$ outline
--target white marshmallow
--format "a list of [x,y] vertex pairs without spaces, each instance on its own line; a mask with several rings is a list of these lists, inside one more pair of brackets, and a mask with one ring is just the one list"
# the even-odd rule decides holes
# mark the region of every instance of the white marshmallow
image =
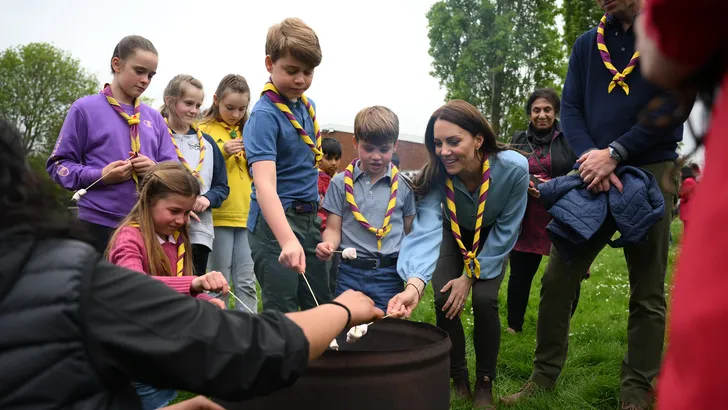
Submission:
[[347,343],[353,343],[359,340],[363,336],[367,333],[368,327],[366,323],[361,325],[352,327],[347,333]]
[[357,257],[357,253],[355,248],[345,248],[342,252],[342,258],[347,259],[356,259]]
[[84,189],[80,189],[74,193],[73,198],[72,196],[73,201],[78,202],[82,196],[86,194],[88,190]]
[[329,348],[330,348],[337,351],[339,350],[339,346],[335,338],[334,340],[332,340],[329,346]]

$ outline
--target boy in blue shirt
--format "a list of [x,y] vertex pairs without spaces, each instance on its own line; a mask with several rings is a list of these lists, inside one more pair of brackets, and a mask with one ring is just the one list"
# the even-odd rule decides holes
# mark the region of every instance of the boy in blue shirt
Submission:
[[345,171],[334,176],[324,199],[323,207],[328,213],[327,225],[322,237],[324,241],[317,246],[317,255],[321,260],[328,261],[337,249],[356,248],[357,259],[341,259],[335,293],[340,294],[349,289],[360,291],[372,298],[378,308],[385,310],[390,299],[402,291],[403,281],[397,273],[397,260],[402,239],[409,231],[416,212],[415,197],[409,186],[398,173],[397,167],[391,164],[392,155],[396,149],[399,130],[398,118],[390,109],[379,106],[362,109],[355,118],[354,131],[354,146],[359,157],[350,164]]
[[[243,131],[247,160],[251,167],[253,183],[248,224],[250,245],[256,277],[261,285],[263,308],[286,312],[308,309],[331,300],[325,263],[315,258],[315,248],[321,237],[320,231],[321,221],[317,214],[319,204],[318,185],[318,165],[322,157],[320,132],[313,102],[305,97],[304,92],[311,86],[314,70],[320,63],[322,56],[318,38],[314,31],[299,19],[289,18],[271,27],[267,33],[265,62],[270,78]],[[313,298],[304,279],[308,279],[316,299]]]

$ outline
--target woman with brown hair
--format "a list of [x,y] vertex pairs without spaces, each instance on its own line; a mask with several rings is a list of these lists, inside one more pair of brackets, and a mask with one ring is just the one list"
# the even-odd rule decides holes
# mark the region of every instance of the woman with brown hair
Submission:
[[[453,345],[451,352],[451,374],[457,394],[470,398],[470,386],[465,353],[465,336],[460,318],[471,290],[474,325],[474,341],[476,356],[476,386],[473,400],[476,408],[495,408],[492,396],[492,383],[496,375],[496,364],[500,341],[500,323],[498,313],[498,291],[503,278],[506,257],[515,244],[526,205],[529,178],[526,158],[516,152],[508,150],[497,142],[489,123],[475,107],[465,101],[455,100],[438,109],[429,120],[425,136],[425,143],[429,153],[428,162],[412,184],[419,199],[417,213],[411,232],[402,243],[397,270],[403,279],[420,278],[425,284],[432,278],[434,290],[437,326],[447,331]],[[404,291],[393,298],[388,305],[388,312],[411,311],[418,303],[421,289],[408,285]]]

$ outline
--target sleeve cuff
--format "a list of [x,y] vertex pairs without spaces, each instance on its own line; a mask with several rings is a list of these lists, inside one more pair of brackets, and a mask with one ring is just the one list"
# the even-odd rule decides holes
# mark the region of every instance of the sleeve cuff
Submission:
[[625,149],[623,145],[616,141],[615,141],[608,145],[616,150],[619,154],[622,159],[622,161],[626,161],[628,158],[628,153],[626,149]]
[[252,164],[256,162],[265,161],[271,161],[275,162],[277,158],[275,154],[259,154],[261,155],[249,156],[246,157],[248,164]]

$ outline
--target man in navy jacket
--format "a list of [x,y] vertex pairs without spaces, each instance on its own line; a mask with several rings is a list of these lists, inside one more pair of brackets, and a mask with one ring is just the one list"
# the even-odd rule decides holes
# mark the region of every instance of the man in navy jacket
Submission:
[[[652,382],[659,370],[664,339],[666,306],[664,288],[669,246],[670,218],[676,193],[675,179],[668,176],[677,157],[676,148],[682,137],[682,125],[651,127],[640,124],[638,118],[649,102],[664,93],[641,76],[639,57],[636,53],[633,22],[644,5],[644,0],[596,0],[607,15],[598,26],[578,38],[573,47],[563,94],[562,123],[565,136],[578,156],[579,173],[584,182],[592,192],[622,191],[622,184],[614,172],[617,165],[632,165],[654,174],[664,197],[666,215],[649,229],[646,242],[624,246],[624,251],[629,272],[630,290],[628,333],[628,348],[622,364],[621,409],[644,409],[650,405]],[[609,217],[591,239],[570,249],[568,262],[553,246],[543,279],[539,309],[534,370],[529,380],[520,392],[502,399],[506,403],[513,403],[541,388],[553,389],[566,359],[571,305],[580,285],[581,273],[586,271],[615,232],[615,222]]]

